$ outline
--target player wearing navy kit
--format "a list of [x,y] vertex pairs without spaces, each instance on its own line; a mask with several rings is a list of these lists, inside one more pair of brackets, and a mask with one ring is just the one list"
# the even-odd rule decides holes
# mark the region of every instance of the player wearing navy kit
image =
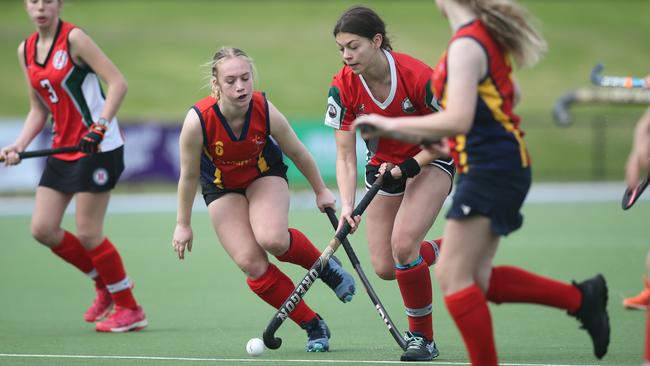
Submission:
[[511,266],[493,266],[492,262],[501,237],[519,229],[523,222],[520,210],[531,184],[531,165],[518,116],[512,112],[519,95],[512,74],[512,57],[521,65],[531,65],[540,59],[547,44],[527,20],[527,13],[512,0],[436,0],[437,8],[448,20],[453,32],[449,45],[434,70],[432,89],[443,108],[439,113],[414,117],[389,118],[377,114],[359,117],[353,125],[367,124],[387,133],[394,131],[435,139],[449,138],[448,144],[433,144],[430,149],[437,155],[453,155],[457,167],[458,177],[444,232],[445,246],[435,270],[436,276],[445,295],[445,303],[464,340],[471,364],[477,366],[491,366],[499,364],[488,303],[536,303],[559,308],[578,318],[591,337],[596,357],[601,358],[607,353],[610,331],[607,309],[607,286],[603,276],[599,275],[579,283],[564,283]]
[[[49,156],[37,190],[31,225],[31,233],[37,241],[50,248],[54,254],[76,267],[95,281],[96,299],[84,315],[87,322],[98,322],[95,330],[105,332],[119,332],[141,329],[147,325],[147,318],[132,294],[132,285],[116,248],[103,233],[103,224],[110,194],[124,168],[123,159],[123,143],[115,115],[127,90],[126,82],[121,73],[86,33],[72,24],[62,21],[59,17],[62,1],[26,1],[26,11],[38,30],[19,45],[18,52],[19,61],[27,79],[30,98],[30,109],[21,132],[13,144],[3,148],[0,152],[9,166],[20,163],[18,153],[23,151],[43,128],[49,114],[53,122],[53,148],[79,145],[80,151]],[[76,200],[76,235],[61,228],[62,216],[74,196]],[[108,91],[105,98],[100,83],[101,78],[107,83]]]
[[[190,223],[192,203],[199,181],[213,226],[223,247],[247,277],[246,281],[251,290],[263,300],[276,308],[280,308],[293,291],[294,285],[290,278],[268,260],[268,252],[281,261],[296,264],[309,270],[321,253],[300,230],[288,227],[289,194],[286,174],[287,166],[282,162],[284,152],[308,180],[316,195],[316,203],[321,212],[326,207],[335,207],[335,198],[323,181],[312,157],[297,137],[284,116],[267,99],[264,94],[253,90],[253,65],[251,59],[242,51],[236,48],[221,48],[212,59],[212,95],[196,103],[186,116],[180,137],[181,157],[181,173],[178,189],[178,216],[172,244],[181,260],[192,247],[193,235]],[[301,300],[289,317],[307,332],[308,340],[306,350],[310,352],[329,351],[330,331],[324,320]],[[335,291],[338,298],[344,302],[350,301],[355,291],[354,279],[333,256],[320,278]]]

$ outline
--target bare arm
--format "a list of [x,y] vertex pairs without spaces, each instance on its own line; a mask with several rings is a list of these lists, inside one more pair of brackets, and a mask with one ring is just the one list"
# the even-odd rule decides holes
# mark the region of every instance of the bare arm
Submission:
[[27,73],[26,66],[24,62],[24,42],[18,46],[18,57],[20,66],[26,81],[29,98],[30,108],[25,120],[23,127],[19,135],[12,145],[4,147],[0,150],[0,155],[4,156],[6,165],[14,165],[19,163],[20,159],[17,153],[24,151],[31,142],[43,128],[49,114],[49,110],[35,90],[31,86]]
[[636,125],[634,134],[633,143],[626,165],[626,182],[628,187],[632,188],[636,186],[641,178],[650,171],[650,108],[648,108]]
[[341,200],[341,223],[343,219],[347,220],[353,230],[356,229],[359,220],[351,217],[355,202],[355,198],[357,179],[356,135],[354,131],[335,130],[336,150],[336,175],[337,183]]
[[462,38],[454,41],[449,48],[448,59],[448,103],[443,111],[423,116],[409,117],[389,118],[376,115],[362,116],[355,120],[354,127],[361,123],[366,123],[372,125],[381,130],[391,130],[436,139],[467,133],[471,128],[475,112],[478,95],[477,91],[480,78],[487,72],[487,57],[483,49],[473,40]]
[[193,237],[191,226],[191,215],[192,207],[196,193],[200,174],[200,160],[202,151],[203,137],[199,117],[192,108],[187,114],[182,128],[179,140],[180,150],[180,176],[178,184],[177,201],[177,223],[173,238],[172,244],[177,252],[180,259],[184,259],[184,252],[185,248],[191,251]]
[[104,118],[110,122],[117,112],[126,94],[128,86],[126,80],[120,71],[90,37],[80,29],[76,28],[70,32],[69,38],[71,54],[76,63],[87,65],[93,69],[101,79],[105,81],[108,88],[104,107],[99,117]]
[[269,103],[270,127],[272,136],[279,144],[281,149],[292,161],[310,184],[317,198],[317,205],[322,212],[326,206],[334,208],[335,200],[333,195],[326,186],[323,180],[319,170],[313,158],[304,145],[298,138],[286,119],[273,104]]

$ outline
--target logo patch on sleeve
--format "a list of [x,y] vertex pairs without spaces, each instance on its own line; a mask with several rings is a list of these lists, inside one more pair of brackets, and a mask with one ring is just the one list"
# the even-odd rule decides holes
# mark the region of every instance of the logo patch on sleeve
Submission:
[[325,125],[338,129],[341,127],[342,117],[342,108],[335,100],[332,96],[328,96],[328,105],[325,117]]

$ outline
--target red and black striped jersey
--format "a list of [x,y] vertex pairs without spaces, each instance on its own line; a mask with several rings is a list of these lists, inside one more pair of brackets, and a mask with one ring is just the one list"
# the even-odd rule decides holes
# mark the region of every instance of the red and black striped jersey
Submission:
[[272,166],[282,161],[282,152],[270,135],[270,125],[268,101],[262,92],[254,92],[245,119],[244,125],[240,135],[236,136],[219,107],[217,99],[213,97],[207,97],[192,106],[199,116],[202,128],[204,144],[201,159],[201,178],[202,184],[211,183],[222,189],[232,189],[245,188]]
[[[408,55],[384,50],[389,63],[391,78],[391,87],[389,97],[382,102],[373,97],[362,75],[355,75],[348,66],[344,66],[334,77],[330,87],[328,99],[328,106],[325,118],[325,124],[333,128],[347,131],[355,118],[361,115],[374,113],[391,117],[422,115],[432,113],[438,110],[438,105],[431,92],[431,68],[422,62]],[[384,162],[399,163],[417,154],[420,150],[419,146],[405,143],[387,138],[379,138],[366,141],[366,146],[368,150],[368,160],[371,165],[378,165]]]
[[[59,20],[55,38],[43,63],[38,63],[37,46],[40,37],[37,31],[24,41],[24,59],[30,84],[42,101],[50,111],[53,123],[53,140],[52,147],[75,146],[88,131],[88,127],[94,122],[98,120],[105,103],[105,99],[99,79],[93,70],[86,66],[76,65],[71,57],[68,39],[70,32],[77,27],[70,23]],[[111,122],[100,146],[100,151],[111,151],[123,145],[123,140],[115,117]],[[81,152],[53,155],[61,160],[75,160],[85,155]]]
[[[514,84],[512,78],[511,58],[494,40],[480,20],[475,20],[457,29],[450,42],[460,38],[470,38],[477,42],[485,51],[488,63],[488,72],[478,84],[478,97],[475,114],[470,131],[465,135],[459,135],[449,139],[450,148],[459,173],[467,173],[470,169],[499,170],[527,167],[531,164],[523,137],[524,133],[520,128],[520,118],[513,113],[514,95]],[[445,51],[435,69],[433,77],[433,90],[443,109],[447,104],[447,51]]]

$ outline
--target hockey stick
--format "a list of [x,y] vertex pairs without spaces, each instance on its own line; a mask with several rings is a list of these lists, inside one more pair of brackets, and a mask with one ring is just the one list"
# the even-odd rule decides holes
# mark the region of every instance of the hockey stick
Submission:
[[556,100],[553,110],[553,115],[556,125],[563,127],[567,127],[571,125],[573,121],[570,110],[574,104],[594,104],[607,103],[619,105],[646,105],[650,104],[650,91],[646,90],[617,88],[595,89],[596,88],[582,88],[566,92]]
[[[35,157],[41,157],[46,156],[63,153],[76,152],[80,149],[76,146],[67,146],[69,147],[52,148],[48,149],[25,151],[18,153],[20,159],[30,158]],[[5,160],[4,156],[0,156],[0,162],[4,162]]]
[[601,73],[604,68],[604,64],[598,64],[591,70],[591,80],[594,85],[605,87],[614,87],[631,89],[638,88],[645,88],[650,86],[646,84],[645,79],[636,77],[608,76],[601,75]]
[[[266,347],[270,349],[276,349],[280,347],[282,343],[282,338],[275,337],[275,333],[305,295],[309,289],[318,278],[328,264],[329,259],[338,248],[349,233],[351,229],[350,225],[346,222],[339,232],[338,231],[319,257],[314,263],[307,273],[281,307],[277,311],[266,327],[263,333],[263,341]],[[381,187],[384,177],[380,175],[363,197],[352,213],[353,217],[362,214],[368,206]]]
[[650,181],[650,174],[649,174],[633,189],[626,188],[622,200],[622,209],[627,210],[632,207],[641,195],[648,185]]
[[379,130],[373,126],[361,123],[358,127],[361,133],[361,136],[365,139],[380,137],[384,137],[396,140],[407,143],[418,145],[432,145],[440,143],[440,139],[433,139],[422,137],[421,136],[393,131],[389,131]]
[[[356,271],[380,317],[382,318],[391,335],[402,350],[406,350],[407,345],[405,340],[400,334],[385,308],[381,302],[369,281],[362,268],[359,260],[349,242],[347,238],[343,238],[342,244],[353,266]],[[338,228],[338,222],[339,222],[333,209],[328,207],[325,211],[334,229]]]

